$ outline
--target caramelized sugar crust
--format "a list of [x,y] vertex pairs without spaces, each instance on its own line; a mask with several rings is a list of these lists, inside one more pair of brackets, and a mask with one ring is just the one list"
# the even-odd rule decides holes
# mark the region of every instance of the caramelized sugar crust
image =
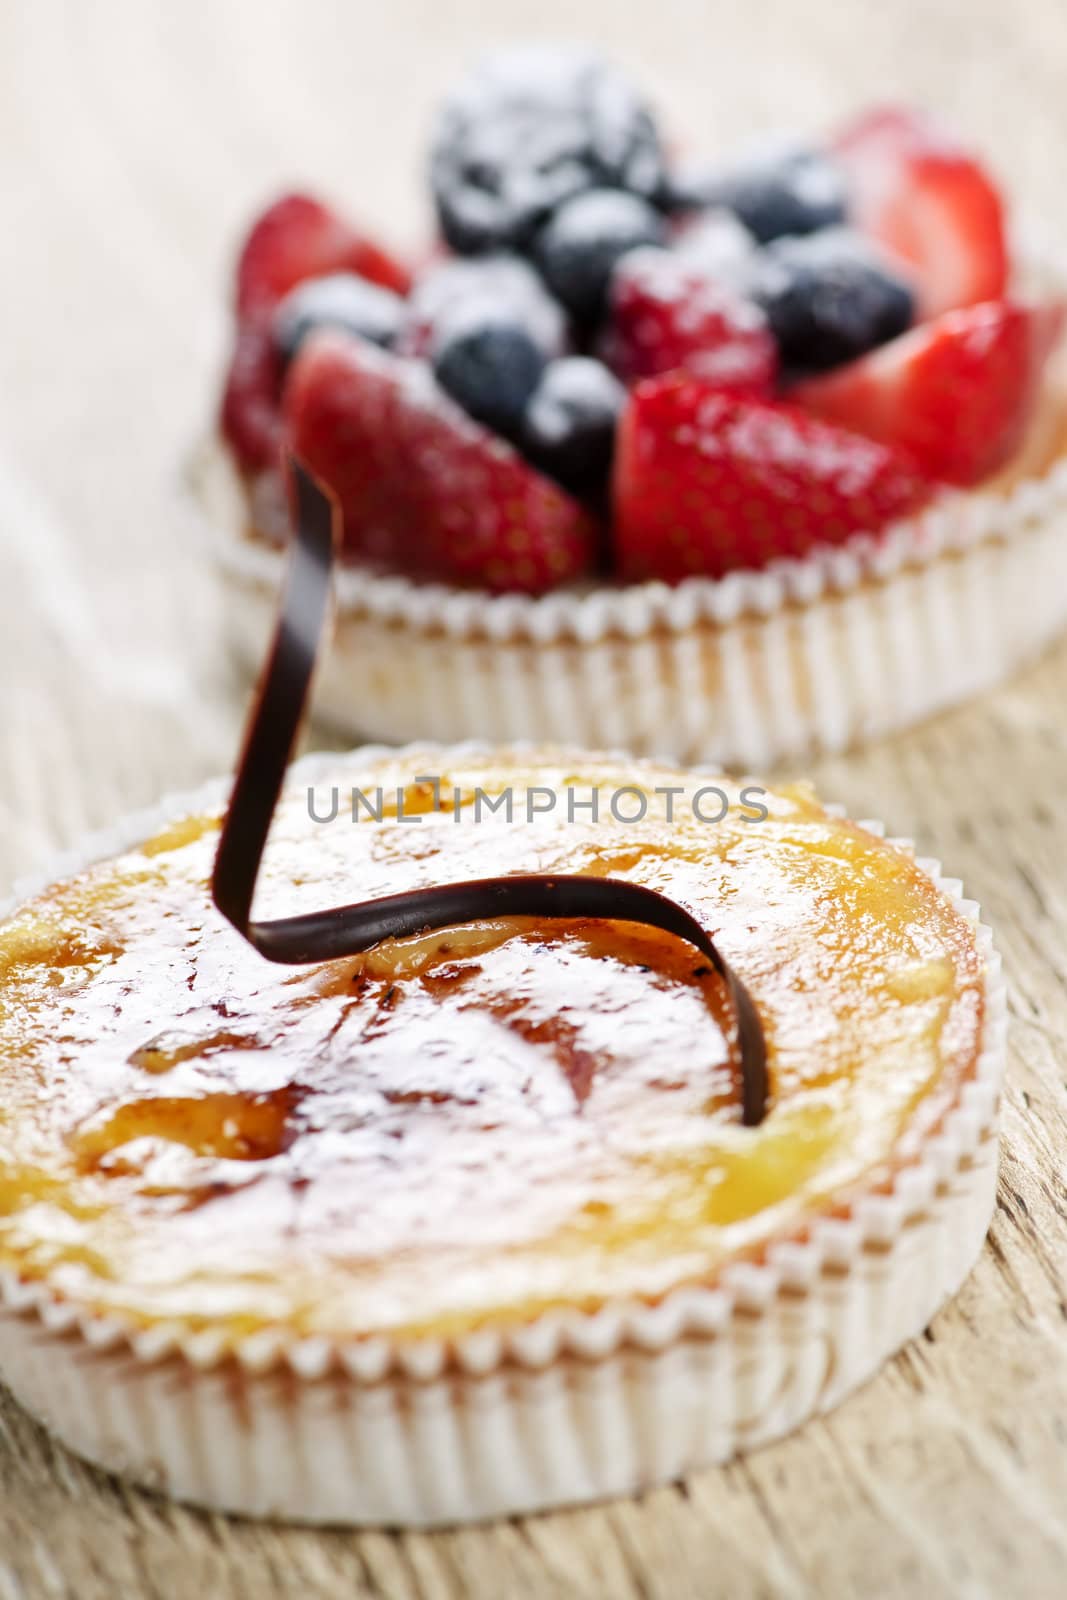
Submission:
[[[303,1334],[446,1333],[527,1317],[554,1304],[595,1306],[611,1295],[653,1296],[701,1280],[886,1174],[942,1115],[976,1062],[982,1019],[982,964],[970,927],[908,859],[852,824],[828,817],[804,787],[766,793],[767,820],[755,821],[729,782],[730,813],[719,823],[697,821],[690,801],[701,780],[645,763],[562,765],[559,756],[504,752],[487,768],[464,762],[445,771],[441,810],[417,775],[441,757],[392,759],[357,775],[338,760],[339,816],[328,825],[310,820],[306,787],[295,787],[279,812],[256,909],[276,916],[440,881],[523,870],[613,873],[666,891],[704,921],[757,999],[768,1035],[774,1106],[760,1129],[741,1127],[722,985],[690,947],[635,925],[499,921],[434,934],[312,969],[270,967],[211,908],[207,887],[220,818],[215,813],[184,818],[150,841],[47,890],[0,926],[0,1264],[41,1277],[92,1307],[138,1318],[221,1322],[233,1336],[276,1323]],[[599,786],[602,820],[566,806],[524,824],[526,788],[566,789],[580,802]],[[351,784],[386,792],[383,820],[351,822]],[[635,784],[648,796],[643,823],[612,819],[610,795]],[[515,819],[473,814],[476,788],[494,796],[512,787]],[[329,812],[331,779],[315,784],[317,812]],[[639,801],[629,788],[618,809],[632,815]]]

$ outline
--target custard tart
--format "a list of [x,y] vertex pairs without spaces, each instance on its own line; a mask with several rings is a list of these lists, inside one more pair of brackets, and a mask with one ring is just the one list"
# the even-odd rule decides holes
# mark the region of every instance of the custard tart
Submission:
[[560,752],[422,748],[313,759],[296,767],[275,821],[259,896],[263,909],[297,916],[330,895],[371,898],[488,872],[597,875],[668,894],[706,926],[757,1005],[767,1046],[767,1115],[745,1126],[725,981],[692,946],[659,930],[605,918],[488,917],[306,967],[270,966],[211,908],[208,885],[223,811],[218,788],[132,822],[9,915],[0,928],[1,1373],[18,1398],[76,1451],[179,1497],[243,1512],[332,1521],[428,1523],[495,1515],[634,1490],[770,1439],[837,1401],[923,1326],[969,1270],[991,1217],[1004,1013],[990,942],[956,889],[900,846],[823,808],[806,788],[762,789],[639,762]]

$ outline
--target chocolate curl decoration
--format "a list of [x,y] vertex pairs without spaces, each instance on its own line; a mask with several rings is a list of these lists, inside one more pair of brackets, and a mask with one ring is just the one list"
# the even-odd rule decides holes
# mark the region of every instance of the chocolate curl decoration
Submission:
[[608,877],[521,874],[441,885],[265,922],[251,919],[252,903],[263,852],[305,706],[311,677],[327,618],[332,559],[341,528],[338,504],[298,461],[289,464],[295,508],[295,534],[280,603],[277,628],[249,722],[216,855],[211,891],[217,908],[266,960],[286,964],[319,963],[364,952],[387,938],[400,938],[491,918],[522,915],[540,919],[601,918],[654,927],[691,944],[707,958],[726,985],[736,1021],[744,1124],[757,1126],[766,1115],[768,1092],[765,1039],[753,998],[700,924],[677,903],[648,887]]

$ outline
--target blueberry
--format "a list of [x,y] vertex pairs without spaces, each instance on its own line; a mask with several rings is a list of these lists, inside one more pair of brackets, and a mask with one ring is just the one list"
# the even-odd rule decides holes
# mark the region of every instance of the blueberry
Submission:
[[762,244],[786,235],[803,235],[844,223],[848,211],[845,178],[837,163],[820,151],[775,142],[761,146],[734,166],[684,174],[674,180],[671,197],[673,205],[686,209],[720,206],[732,211]]
[[448,321],[471,312],[472,308],[509,314],[512,320],[520,322],[548,359],[564,353],[567,343],[567,322],[561,306],[551,297],[538,273],[522,257],[497,253],[486,257],[452,259],[431,267],[418,278],[406,303],[404,327],[397,344],[407,354],[424,355],[437,337],[441,336]]
[[778,343],[784,367],[797,371],[820,371],[855,358],[907,330],[914,318],[914,296],[908,285],[865,239],[842,227],[806,237],[781,239],[763,251],[749,289],[765,312]]
[[391,345],[400,327],[404,312],[404,302],[394,293],[354,274],[339,273],[303,282],[288,293],[275,310],[272,331],[273,343],[285,362],[290,360],[304,340],[313,330],[324,327],[342,329],[382,346]]
[[579,323],[588,326],[597,320],[603,309],[611,273],[621,256],[638,246],[662,243],[666,234],[663,218],[650,203],[634,195],[612,189],[593,189],[561,205],[534,240],[534,258],[551,290]]
[[659,137],[648,110],[617,70],[587,50],[573,47],[529,46],[505,49],[485,59],[450,98],[439,117],[431,146],[431,182],[442,231],[451,248],[461,253],[480,253],[504,247],[522,247],[561,202],[591,187],[612,185],[649,198],[660,194],[665,178]]
[[625,388],[603,364],[589,357],[566,357],[548,365],[526,411],[521,441],[526,454],[539,468],[579,495],[597,495],[604,488],[611,466],[617,420],[626,396]]
[[519,429],[526,408],[545,367],[545,355],[525,326],[506,312],[487,311],[472,305],[466,312],[449,319],[431,345],[431,357],[438,382],[472,417],[504,436],[513,436]]
[[752,263],[757,246],[754,236],[733,213],[721,207],[701,211],[685,221],[673,241],[673,252],[688,264],[706,273],[709,278],[730,283],[743,281]]

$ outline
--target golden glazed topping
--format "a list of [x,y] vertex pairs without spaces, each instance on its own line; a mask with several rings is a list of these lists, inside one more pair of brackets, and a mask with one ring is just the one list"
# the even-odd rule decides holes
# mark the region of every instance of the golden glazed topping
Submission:
[[[315,784],[314,810],[333,821],[311,820],[307,787],[294,780],[273,830],[256,911],[270,917],[454,880],[521,871],[609,874],[662,890],[698,917],[757,999],[768,1043],[773,1109],[759,1129],[741,1127],[724,986],[690,945],[636,925],[507,919],[432,934],[310,969],[268,965],[216,913],[207,893],[221,813],[183,818],[148,842],[50,889],[0,926],[0,1265],[42,1277],[91,1306],[140,1318],[222,1322],[232,1336],[278,1322],[300,1333],[454,1332],[563,1304],[591,1306],[612,1295],[657,1296],[682,1283],[708,1281],[729,1257],[753,1253],[893,1165],[943,1113],[976,1063],[982,1016],[982,964],[970,927],[907,858],[850,823],[829,817],[803,788],[749,794],[644,763],[563,765],[551,753],[440,767],[436,754],[338,770]],[[419,773],[441,776],[440,801]]]

